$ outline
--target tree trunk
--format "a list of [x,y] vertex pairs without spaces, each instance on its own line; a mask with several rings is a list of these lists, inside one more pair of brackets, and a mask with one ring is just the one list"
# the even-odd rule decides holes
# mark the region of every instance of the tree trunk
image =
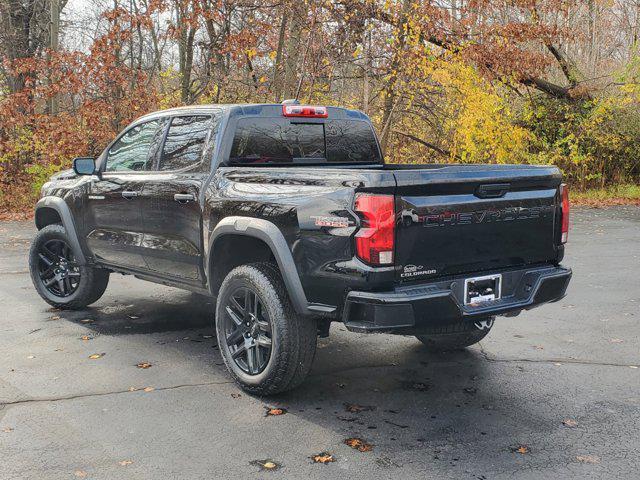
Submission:
[[397,28],[398,41],[395,47],[391,64],[389,78],[384,88],[384,95],[383,108],[381,146],[384,153],[388,146],[390,134],[392,129],[393,113],[397,103],[396,96],[397,98],[396,86],[398,78],[397,73],[406,44],[406,27],[408,18],[408,14],[411,8],[411,0],[404,0],[399,22]]
[[280,26],[278,42],[274,67],[272,84],[273,94],[276,103],[281,102],[282,86],[283,79],[282,78],[282,63],[283,53],[286,36],[286,31],[288,19],[287,10],[287,6],[284,4],[283,9],[282,18]]
[[369,110],[370,94],[370,79],[369,75],[371,67],[370,51],[371,45],[371,32],[368,27],[368,23],[366,21],[363,37],[363,76],[363,86],[362,109],[367,115]]
[[[49,0],[50,4],[50,29],[49,48],[50,52],[58,52],[59,48],[59,33],[61,9],[59,0]],[[59,111],[59,95],[54,94],[47,99],[47,109],[50,114],[56,115]],[[49,78],[49,82],[51,82],[52,78]],[[51,59],[50,55],[47,56]]]
[[286,44],[286,58],[284,64],[284,74],[283,99],[292,98],[295,94],[297,79],[297,70],[301,45],[303,26],[307,17],[307,4],[303,1],[293,3],[289,34]]

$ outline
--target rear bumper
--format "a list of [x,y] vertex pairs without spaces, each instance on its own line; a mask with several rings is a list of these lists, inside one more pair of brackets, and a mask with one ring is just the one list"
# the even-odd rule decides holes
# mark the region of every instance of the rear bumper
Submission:
[[472,321],[483,317],[499,315],[512,316],[545,303],[557,301],[564,297],[572,274],[570,269],[559,266],[552,266],[509,271],[495,272],[502,274],[502,298],[489,304],[475,307],[464,304],[464,279],[477,275],[470,275],[437,281],[433,283],[401,287],[389,292],[365,292],[353,291],[348,294],[346,301],[342,319],[349,331],[361,332],[418,333],[423,330],[467,320]]

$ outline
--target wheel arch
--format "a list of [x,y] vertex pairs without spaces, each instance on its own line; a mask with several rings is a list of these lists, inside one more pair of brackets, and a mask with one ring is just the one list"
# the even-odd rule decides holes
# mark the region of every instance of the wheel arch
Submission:
[[79,264],[82,265],[86,264],[86,259],[80,244],[72,214],[68,206],[62,198],[46,196],[39,200],[35,207],[35,224],[38,230],[52,224],[62,224],[64,227]]
[[[291,252],[283,235],[276,225],[266,220],[246,217],[233,216],[224,218],[216,226],[210,236],[207,263],[207,276],[212,295],[218,294],[215,286],[219,287],[226,274],[231,268],[256,261],[262,261],[275,260],[282,276],[292,303],[297,312],[304,315],[314,314],[307,299]],[[240,247],[246,247],[249,251],[242,251]],[[220,255],[221,260],[215,260]],[[242,238],[242,241],[233,242]],[[240,263],[235,262],[240,259]]]

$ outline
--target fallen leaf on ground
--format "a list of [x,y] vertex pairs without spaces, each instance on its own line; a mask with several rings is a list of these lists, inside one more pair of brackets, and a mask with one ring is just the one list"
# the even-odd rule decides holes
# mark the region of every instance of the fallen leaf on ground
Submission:
[[87,341],[92,339],[92,337],[87,335],[83,335],[80,340]]
[[562,422],[565,426],[573,428],[573,427],[577,427],[578,423],[576,420],[571,419],[566,419]]
[[314,463],[320,463],[325,464],[333,462],[335,462],[335,458],[330,453],[326,452],[323,452],[318,454],[311,457]]
[[5,433],[9,433],[14,430],[12,427],[4,427],[2,431]]
[[365,411],[371,411],[375,410],[375,406],[366,406],[355,404],[346,403],[344,404],[346,411],[347,411],[351,413],[359,413]]
[[130,387],[129,390],[129,392],[132,392],[137,391],[137,388],[134,387]]
[[81,478],[83,478],[87,476],[87,472],[82,470],[76,470],[74,473],[75,476]]
[[282,415],[287,413],[287,410],[283,408],[271,407],[266,407],[266,411],[265,416],[277,416]]
[[54,320],[59,320],[61,317],[57,315],[53,315],[55,316],[51,316],[49,320],[56,321]]
[[133,463],[133,461],[129,460],[123,460],[117,463],[122,466],[126,466],[129,465]]
[[104,353],[95,353],[97,354],[93,354],[88,357],[90,359],[97,359],[101,358],[106,354]]
[[142,390],[145,392],[150,392],[156,390],[154,389],[156,388],[148,386],[150,387],[146,387]]
[[582,456],[577,456],[576,459],[580,462],[585,463],[596,464],[600,462],[600,458],[598,456],[592,455],[586,455]]
[[136,366],[139,368],[143,369],[147,369],[151,367],[152,365],[152,364],[145,362],[141,362],[143,363],[138,363]]
[[231,393],[231,397],[235,399],[237,399],[241,397],[241,394],[237,393]]
[[521,454],[525,454],[529,453],[529,447],[525,445],[519,445],[515,447],[511,447],[512,452]]
[[349,438],[343,441],[348,446],[361,452],[367,452],[373,450],[373,445],[367,443],[362,439],[353,437],[355,438]]
[[260,469],[265,470],[276,470],[281,466],[275,462],[271,460],[255,460],[249,463],[253,465],[260,467]]

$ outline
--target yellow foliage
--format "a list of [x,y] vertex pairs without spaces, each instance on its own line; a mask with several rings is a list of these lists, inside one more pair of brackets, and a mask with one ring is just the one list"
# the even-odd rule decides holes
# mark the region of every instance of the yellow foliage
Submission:
[[434,131],[432,122],[416,121],[416,117],[411,117],[409,122],[404,122],[414,136],[429,139],[431,143],[443,145],[445,150],[450,152],[450,160],[472,163],[488,162],[493,163],[516,163],[528,160],[528,146],[533,137],[529,131],[516,125],[512,114],[504,98],[498,94],[490,83],[479,75],[477,71],[455,54],[443,55],[436,57],[431,52],[420,51],[418,54],[411,56],[400,75],[403,80],[400,88],[406,93],[410,103],[407,110],[411,111],[417,104],[429,103],[432,98],[438,98],[437,105],[440,131]]

